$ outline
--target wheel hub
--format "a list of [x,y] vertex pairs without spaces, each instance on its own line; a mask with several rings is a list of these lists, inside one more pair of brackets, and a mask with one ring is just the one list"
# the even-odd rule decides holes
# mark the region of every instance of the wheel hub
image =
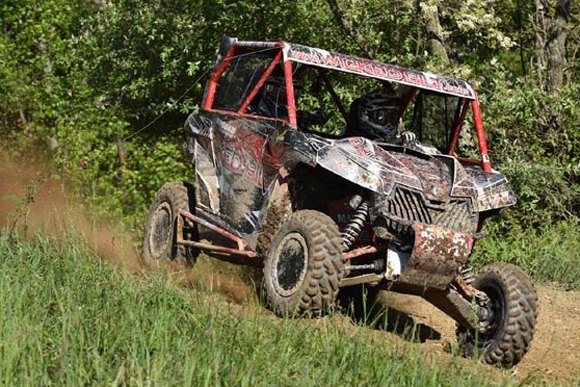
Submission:
[[152,230],[149,240],[149,245],[152,256],[157,258],[166,250],[169,243],[170,243],[172,216],[171,206],[166,202],[162,202],[156,209],[153,215]]
[[492,297],[487,296],[483,299],[478,300],[478,307],[477,314],[480,321],[479,328],[480,333],[489,336],[493,335],[497,329],[502,317],[503,301],[502,297],[497,293],[496,289],[487,289],[487,292],[491,293]]
[[273,284],[277,293],[283,296],[289,296],[295,293],[300,286],[307,272],[308,260],[308,247],[305,239],[300,233],[294,232],[286,235],[278,245],[275,252],[275,259],[273,263],[274,270],[273,275]]

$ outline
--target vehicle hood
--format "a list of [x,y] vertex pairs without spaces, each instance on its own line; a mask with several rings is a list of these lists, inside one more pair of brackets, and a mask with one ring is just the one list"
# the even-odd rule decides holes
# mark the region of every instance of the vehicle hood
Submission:
[[430,155],[410,148],[380,143],[361,137],[353,137],[341,139],[330,139],[307,133],[304,138],[313,150],[310,163],[318,165],[352,182],[379,194],[390,196],[397,186],[402,186],[422,194],[429,202],[447,203],[453,197],[470,198],[475,211],[483,211],[515,204],[515,198],[504,175],[494,171],[490,173],[483,172],[479,166],[464,166],[454,157],[440,154]]
[[380,144],[362,137],[354,137],[337,140],[326,139],[312,136],[311,143],[316,149],[316,163],[338,174],[346,179],[363,186],[380,194],[390,195],[396,185],[402,185],[414,190],[421,192],[430,200],[446,202],[451,192],[453,181],[448,165],[444,162],[434,157],[402,147]]

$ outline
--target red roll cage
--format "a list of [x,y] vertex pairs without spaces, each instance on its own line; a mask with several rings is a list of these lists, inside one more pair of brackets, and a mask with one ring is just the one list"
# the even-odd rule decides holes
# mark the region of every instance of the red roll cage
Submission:
[[[427,90],[445,95],[460,97],[465,100],[460,113],[447,154],[454,155],[456,147],[467,111],[471,108],[481,159],[477,160],[462,158],[457,158],[461,163],[480,165],[485,172],[491,172],[491,166],[477,94],[473,88],[466,82],[415,70],[408,69],[367,59],[332,52],[310,47],[282,42],[235,41],[217,64],[211,74],[202,106],[203,110],[250,118],[257,118],[254,114],[247,113],[247,109],[261,89],[278,64],[282,61],[285,81],[288,118],[259,117],[267,120],[280,121],[292,127],[297,128],[292,62],[305,64],[318,68],[321,77],[335,104],[346,120],[348,113],[325,73],[329,69],[374,78],[383,82],[393,82],[409,86],[409,90],[402,98],[401,113],[405,111],[419,89]],[[214,103],[218,81],[232,60],[242,50],[277,50],[275,55],[257,82],[236,111],[216,109]]]

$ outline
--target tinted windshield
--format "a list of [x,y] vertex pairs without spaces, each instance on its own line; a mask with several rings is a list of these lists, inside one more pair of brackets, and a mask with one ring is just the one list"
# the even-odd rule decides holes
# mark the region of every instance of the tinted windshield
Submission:
[[460,113],[463,99],[456,97],[431,93],[422,91],[416,96],[409,129],[413,131],[421,142],[435,147],[443,153],[447,153]]
[[229,65],[219,79],[213,107],[216,109],[236,111],[241,107],[243,102],[253,89],[262,75],[277,53],[277,49],[254,51],[243,49],[239,49],[231,60]]

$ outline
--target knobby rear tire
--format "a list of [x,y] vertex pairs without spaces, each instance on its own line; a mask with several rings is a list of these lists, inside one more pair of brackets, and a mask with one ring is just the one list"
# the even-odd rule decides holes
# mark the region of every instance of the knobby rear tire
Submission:
[[[181,182],[171,182],[166,184],[157,192],[148,214],[145,229],[143,247],[143,256],[146,262],[150,263],[157,262],[170,261],[190,266],[194,264],[199,252],[197,249],[183,245],[177,243],[177,220],[179,208],[190,212],[194,210],[194,202],[193,187],[187,183]],[[196,234],[196,230],[190,230],[183,235],[187,239],[195,238]]]

